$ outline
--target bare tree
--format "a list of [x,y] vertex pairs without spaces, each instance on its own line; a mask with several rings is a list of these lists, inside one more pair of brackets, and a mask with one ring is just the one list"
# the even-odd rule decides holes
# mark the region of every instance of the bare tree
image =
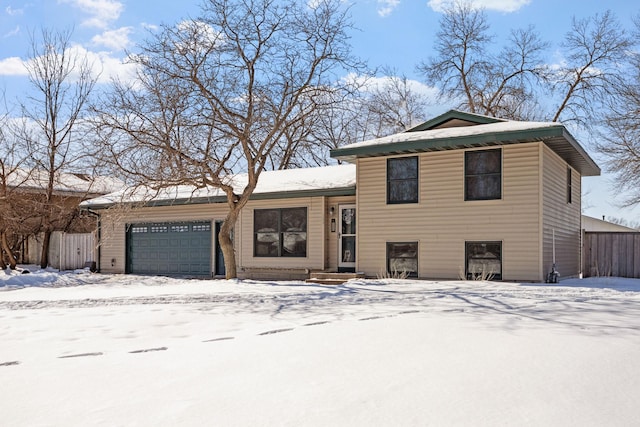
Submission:
[[0,163],[0,268],[10,267],[15,270],[18,260],[16,254],[22,246],[23,241],[29,236],[37,233],[40,223],[38,216],[38,206],[35,202],[37,196],[27,189],[31,177],[30,170],[25,167],[31,159],[31,154],[28,149],[14,134],[17,123],[10,115],[10,109],[3,100],[4,111],[0,117]]
[[400,75],[392,69],[388,69],[383,73],[387,74],[381,79],[381,84],[375,85],[369,90],[365,100],[367,109],[371,116],[369,120],[376,128],[373,132],[372,137],[379,137],[407,130],[423,121],[426,117],[426,110],[432,101],[427,94],[419,91],[412,87],[412,82],[404,75]]
[[494,47],[487,16],[483,9],[475,7],[471,2],[455,1],[445,11],[440,21],[440,28],[436,35],[435,49],[436,55],[418,66],[429,84],[437,86],[440,90],[443,98],[458,103],[458,107],[474,113],[512,118],[518,118],[531,115],[535,108],[531,107],[534,102],[533,92],[544,69],[541,55],[547,45],[539,36],[532,27],[522,30],[512,31],[505,47],[496,54],[492,54]]
[[9,244],[12,224],[12,204],[10,181],[15,170],[19,166],[19,162],[15,158],[19,152],[7,132],[9,119],[6,107],[4,112],[0,117],[0,152],[3,154],[0,157],[0,212],[3,212],[0,216],[0,269],[6,269],[8,264],[14,270],[17,264],[12,249]]
[[[138,81],[132,87],[118,82],[104,104],[97,107],[101,121],[98,131],[104,142],[107,157],[134,182],[160,188],[184,183],[199,188],[209,186],[220,188],[226,195],[228,211],[218,236],[224,258],[226,277],[237,277],[236,261],[230,234],[240,213],[255,189],[260,175],[275,158],[286,158],[296,147],[295,142],[304,135],[305,121],[330,98],[327,94],[339,90],[336,74],[353,66],[346,32],[351,26],[347,13],[339,0],[323,0],[311,2],[300,0],[208,0],[203,3],[201,17],[181,22],[176,26],[166,26],[143,46],[133,60],[139,67]],[[235,174],[245,172],[246,180],[240,184]]]
[[74,52],[70,43],[71,31],[56,32],[42,29],[39,40],[34,33],[31,40],[31,47],[26,64],[33,95],[28,95],[20,104],[21,112],[24,122],[16,136],[31,155],[28,165],[37,173],[31,177],[40,181],[44,189],[39,200],[39,211],[43,236],[41,263],[42,269],[48,265],[48,253],[50,236],[61,213],[68,209],[63,200],[55,195],[56,180],[64,169],[69,167],[78,159],[79,153],[75,151],[78,146],[79,133],[88,98],[96,81],[87,58]]
[[305,138],[299,141],[298,147],[292,154],[289,165],[295,165],[296,167],[326,165],[330,160],[329,151],[344,145],[404,131],[424,120],[427,115],[427,109],[433,101],[425,88],[418,87],[420,83],[413,81],[391,69],[384,69],[381,76],[362,75],[352,81],[348,96],[325,103],[324,108],[319,108],[311,118]]
[[552,91],[557,97],[557,106],[552,116],[551,121],[575,121],[583,125],[589,126],[610,97],[614,94],[616,87],[622,84],[620,64],[625,62],[631,41],[611,11],[580,20],[573,18],[570,31],[566,35],[562,45],[565,62],[549,74]]
[[440,89],[442,97],[471,112],[512,119],[564,121],[573,121],[588,127],[596,123],[594,119],[620,82],[620,63],[624,62],[630,44],[629,39],[612,12],[608,11],[603,14],[580,20],[574,18],[561,46],[562,61],[554,66],[544,62],[544,56],[550,44],[543,41],[533,27],[521,30],[512,30],[509,38],[500,51],[494,46],[486,13],[469,2],[455,1],[445,12],[441,19],[435,45],[436,56],[418,66],[430,84],[436,85]]
[[[597,146],[598,150],[605,155],[607,168],[614,174],[620,192],[626,194],[625,206],[632,206],[640,203],[640,54],[637,49],[628,51],[628,66],[623,68],[624,79],[616,88],[615,97],[609,102],[603,128],[600,133],[600,142]],[[640,45],[640,14],[635,20],[636,31],[634,35],[636,46]]]
[[459,100],[460,104],[466,106],[470,112],[480,113],[476,97],[478,90],[477,82],[486,72],[488,65],[484,56],[487,50],[487,45],[492,41],[486,15],[482,9],[477,9],[469,2],[456,1],[445,10],[440,22],[440,27],[436,35],[435,47],[436,56],[420,64],[418,68],[425,76],[429,84],[438,85],[443,95],[452,100]]

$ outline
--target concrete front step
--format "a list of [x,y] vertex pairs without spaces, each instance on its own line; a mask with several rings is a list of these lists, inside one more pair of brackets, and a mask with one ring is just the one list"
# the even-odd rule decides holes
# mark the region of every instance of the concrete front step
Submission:
[[347,273],[325,272],[311,272],[309,279],[306,280],[307,283],[326,284],[341,284],[347,282],[348,280],[365,277],[364,273]]

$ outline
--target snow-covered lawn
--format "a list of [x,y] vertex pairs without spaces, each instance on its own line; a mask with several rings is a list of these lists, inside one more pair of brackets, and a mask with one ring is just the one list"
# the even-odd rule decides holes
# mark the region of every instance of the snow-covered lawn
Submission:
[[0,271],[0,426],[566,426],[636,426],[640,418],[640,280],[606,278],[562,281],[559,285],[445,281],[357,280],[341,286],[322,286],[291,282],[184,280],[158,277],[46,272],[18,275]]

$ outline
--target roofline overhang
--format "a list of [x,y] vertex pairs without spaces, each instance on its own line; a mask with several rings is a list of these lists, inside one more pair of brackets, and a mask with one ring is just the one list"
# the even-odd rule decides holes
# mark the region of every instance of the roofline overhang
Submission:
[[[117,205],[136,205],[140,207],[151,207],[174,206],[208,204],[227,203],[227,196],[213,196],[211,197],[199,197],[168,199],[145,201],[117,202],[93,204],[81,204],[80,208],[88,210],[98,210],[107,209]],[[284,191],[265,193],[259,193],[251,195],[249,200],[269,200],[311,197],[352,196],[356,194],[356,186],[348,186],[348,187],[324,189]]]
[[[442,151],[470,148],[496,146],[532,142],[544,142],[584,176],[600,176],[600,169],[595,162],[562,124],[556,125],[542,128],[482,133],[431,139],[418,139],[360,146],[349,148],[339,148],[330,150],[330,157],[344,161],[353,162],[358,158],[384,156],[425,152]],[[559,150],[557,141],[563,141],[578,155],[577,159]]]

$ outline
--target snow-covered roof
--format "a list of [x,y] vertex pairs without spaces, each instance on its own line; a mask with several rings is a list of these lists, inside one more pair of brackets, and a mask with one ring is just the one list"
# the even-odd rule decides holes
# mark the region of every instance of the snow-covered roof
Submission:
[[[325,193],[344,192],[355,193],[356,179],[356,166],[348,164],[322,167],[280,170],[276,171],[265,171],[260,174],[257,186],[253,193],[253,199],[266,198],[293,197],[313,193],[321,194]],[[180,185],[156,190],[146,187],[136,187],[123,190],[85,201],[80,205],[89,208],[103,208],[119,203],[148,203],[153,204],[178,203],[202,203],[223,202],[227,199],[225,193],[220,189],[216,187],[197,188],[189,185]],[[237,194],[241,193],[247,182],[247,174],[239,174],[229,178]]]
[[[77,193],[83,195],[90,195],[105,194],[120,190],[124,187],[124,182],[116,178],[105,176],[91,176],[86,174],[76,173],[61,173],[56,174],[54,181],[54,192],[59,193]],[[7,183],[9,187],[18,188],[25,191],[41,191],[46,189],[48,185],[49,175],[48,171],[38,170],[17,169],[7,176]]]
[[338,150],[392,144],[400,142],[423,141],[435,140],[439,139],[460,138],[468,136],[476,136],[491,133],[542,129],[547,128],[561,126],[557,123],[551,122],[531,122],[509,121],[503,121],[495,123],[482,124],[471,126],[455,127],[398,133],[384,137],[354,143],[340,147]]
[[605,220],[591,217],[590,216],[582,215],[582,229],[588,232],[639,232],[639,230],[610,222]]

